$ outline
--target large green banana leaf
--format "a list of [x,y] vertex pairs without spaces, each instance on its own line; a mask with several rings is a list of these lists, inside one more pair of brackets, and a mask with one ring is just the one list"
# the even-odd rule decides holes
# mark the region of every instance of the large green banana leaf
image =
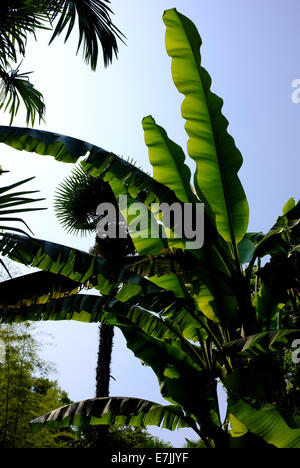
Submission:
[[[233,283],[230,278],[219,257],[216,253],[213,248],[205,248],[205,261],[196,268],[185,274],[179,275],[173,274],[169,274],[162,276],[155,276],[148,278],[153,282],[162,288],[166,288],[171,291],[179,298],[183,298],[189,303],[196,315],[200,316],[204,315],[214,322],[227,326],[237,318],[238,306],[233,287]],[[178,319],[174,316],[174,320]]]
[[185,155],[181,147],[172,141],[168,136],[165,130],[156,123],[153,117],[149,116],[144,118],[142,123],[145,137],[145,142],[149,151],[149,160],[153,167],[153,178],[159,182],[164,184],[174,191],[178,199],[186,203],[198,201],[191,189],[191,173],[189,167],[184,163],[185,159]]
[[82,287],[82,284],[65,277],[45,271],[40,271],[11,279],[0,283],[0,298],[1,296],[0,310],[7,308],[17,308],[21,306],[28,306],[34,304],[39,304],[48,302],[50,300],[75,294],[79,292]]
[[58,427],[81,426],[87,424],[93,425],[106,424],[113,424],[143,427],[150,425],[157,426],[171,430],[175,430],[179,428],[188,427],[195,424],[192,419],[185,415],[180,407],[173,405],[164,406],[150,401],[136,398],[124,397],[103,397],[83,401],[62,407],[35,419],[31,423],[33,430],[37,430],[41,429],[45,426],[52,427]]
[[176,297],[185,299],[196,312],[198,316],[203,314],[211,320],[227,327],[237,317],[238,307],[234,289],[234,283],[222,259],[213,245],[208,242],[199,252],[198,265],[188,272],[183,271],[180,275],[170,272],[165,275],[160,276],[156,275],[148,278],[159,286],[173,292]]
[[[52,156],[58,161],[69,163],[75,163],[82,156],[84,156],[92,149],[93,145],[78,139],[47,131],[33,129],[18,127],[0,126],[0,141],[18,150],[24,150],[28,152],[33,152],[40,155],[47,155]],[[98,147],[98,153],[102,152],[104,157],[110,154]]]
[[209,204],[215,214],[218,230],[225,240],[230,242],[234,245],[242,239],[247,230],[249,211],[247,200],[243,189],[237,174],[242,164],[242,156],[236,147],[233,139],[227,132],[228,122],[221,112],[223,101],[210,91],[211,79],[206,70],[202,67],[200,54],[201,38],[194,24],[175,9],[165,11],[163,18],[166,28],[166,47],[168,55],[172,58],[172,74],[174,82],[177,88],[185,97],[182,107],[182,115],[186,122],[186,130],[189,136],[188,147],[188,153],[196,162],[195,187],[201,199]]
[[[27,305],[12,302],[1,308],[0,313],[0,323],[8,323],[28,321],[43,321],[52,320],[56,321],[67,320],[72,320],[90,323],[95,322],[100,322],[114,326],[118,326],[121,330],[126,327],[130,327],[166,344],[178,349],[175,352],[178,359],[184,361],[190,366],[199,371],[203,368],[203,362],[201,356],[201,351],[199,347],[191,344],[188,340],[184,339],[180,327],[168,319],[157,316],[142,307],[138,303],[138,299],[132,298],[132,300],[124,303],[106,296],[97,296],[89,294],[80,294],[70,297],[66,297],[54,300],[50,299],[46,302]],[[149,306],[154,305],[154,298],[151,304],[149,301]]]
[[257,257],[263,257],[268,254],[282,254],[287,255],[292,243],[293,246],[300,243],[300,199],[297,203],[291,198],[288,205],[286,204],[283,210],[283,215],[279,217],[276,222],[269,231],[263,238],[259,238],[259,240],[256,244],[253,255],[252,264],[253,264]]
[[251,240],[246,234],[242,240],[238,243],[238,247],[239,259],[241,264],[249,264],[253,257],[253,253],[255,248],[255,244]]
[[250,432],[258,436],[268,443],[278,448],[300,448],[300,421],[299,416],[288,415],[287,413],[281,410],[274,405],[266,404],[249,401],[242,399],[237,396],[231,396],[230,401],[230,412],[249,429]]
[[0,252],[15,261],[53,273],[68,277],[74,281],[86,284],[97,289],[103,294],[110,294],[121,285],[121,289],[117,292],[120,300],[124,301],[133,296],[140,295],[145,296],[163,293],[164,307],[159,299],[158,302],[163,308],[175,301],[173,295],[167,291],[164,291],[149,280],[138,275],[129,269],[130,265],[135,262],[132,256],[124,259],[105,259],[65,246],[37,239],[33,239],[17,235],[4,235],[0,241]]
[[194,256],[187,252],[174,249],[161,250],[160,255],[148,255],[134,256],[135,260],[133,264],[130,268],[130,270],[136,272],[137,274],[151,278],[155,276],[159,277],[172,274],[181,275],[185,272],[194,270],[197,266],[197,261]]
[[[119,205],[119,208],[129,228],[129,232],[137,252],[142,255],[153,254],[157,253],[168,248],[169,246],[168,240],[162,236],[162,232],[159,231],[159,226],[154,216],[149,207],[144,203],[144,199],[140,199],[138,194],[135,199],[129,194],[128,189],[122,180],[112,174],[106,174],[105,179],[109,184],[117,200],[121,196],[126,196],[126,203],[124,207]],[[137,229],[139,233],[131,232],[130,226],[136,216],[138,216],[140,225]],[[135,212],[134,207],[139,208],[135,203],[141,203],[142,210]],[[151,234],[151,230],[156,233],[155,237]]]
[[52,156],[58,161],[69,163],[76,163],[81,156],[88,156],[86,160],[83,164],[83,168],[92,175],[96,177],[104,172],[109,176],[112,175],[122,180],[129,194],[135,199],[140,192],[151,194],[153,196],[151,201],[172,203],[177,200],[174,193],[167,187],[157,182],[149,175],[144,172],[133,164],[118,156],[99,147],[78,139],[51,132],[39,130],[18,127],[0,126],[0,142],[4,143],[18,150],[23,150],[41,155],[47,155]]
[[230,342],[224,345],[224,351],[230,355],[236,355],[237,353],[241,356],[252,358],[263,355],[263,354],[273,352],[280,350],[280,348],[289,346],[289,343],[293,340],[300,337],[300,330],[294,329],[283,329],[276,331],[266,331]]

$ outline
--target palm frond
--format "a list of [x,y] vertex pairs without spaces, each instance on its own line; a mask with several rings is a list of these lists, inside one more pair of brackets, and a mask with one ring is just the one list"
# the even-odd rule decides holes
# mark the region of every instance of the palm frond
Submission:
[[24,56],[27,39],[27,35],[30,34],[35,35],[36,29],[45,29],[45,25],[44,22],[47,17],[45,13],[45,0],[1,0],[0,5],[0,62],[3,66],[7,66],[11,61],[16,62],[18,53]]
[[122,225],[127,231],[127,237],[123,238],[110,238],[105,236],[101,237],[98,232],[94,252],[101,256],[107,257],[116,256],[123,256],[135,253],[135,247],[129,235],[126,222],[119,211],[118,203],[112,190],[109,184],[103,180],[103,176],[93,177],[79,166],[72,171],[71,176],[65,179],[58,188],[55,198],[55,209],[57,217],[68,233],[85,235],[88,233],[97,231],[97,224],[101,218],[97,213],[97,207],[102,203],[109,203],[115,208],[116,216],[114,223],[117,225]]
[[[23,234],[28,235],[24,230],[17,227],[16,228],[14,223],[12,226],[7,225],[6,222],[19,223],[24,224],[31,233],[30,229],[24,220],[20,218],[15,216],[11,217],[11,215],[15,215],[20,213],[44,210],[46,208],[31,208],[33,207],[19,208],[21,206],[44,200],[44,198],[34,199],[36,198],[29,198],[26,196],[37,192],[38,191],[28,191],[16,192],[10,193],[11,190],[30,181],[34,179],[34,177],[32,177],[18,182],[11,185],[0,188],[0,230],[7,232],[18,232]],[[5,225],[1,224],[5,222]]]
[[30,81],[28,75],[32,72],[23,73],[19,73],[19,67],[16,69],[9,72],[2,68],[0,68],[0,109],[4,109],[5,112],[8,108],[11,116],[10,121],[10,125],[11,125],[19,109],[22,100],[26,110],[26,121],[27,125],[31,124],[33,127],[37,115],[39,117],[39,121],[44,120],[45,108],[42,94],[34,86]]
[[84,235],[88,232],[96,230],[96,225],[99,218],[96,214],[97,207],[102,200],[109,201],[115,204],[116,202],[113,194],[108,184],[104,182],[101,177],[94,178],[82,170],[81,167],[77,167],[72,172],[71,176],[65,179],[59,186],[56,192],[55,199],[55,210],[57,217],[67,232],[75,234],[80,233]]
[[[0,231],[7,233],[10,232],[24,234],[28,236],[27,232],[20,228],[15,226],[15,223],[20,223],[24,225],[31,234],[32,232],[26,222],[21,218],[15,216],[11,217],[10,215],[15,214],[34,211],[44,210],[46,208],[19,208],[21,206],[44,200],[44,198],[36,199],[26,197],[38,191],[21,191],[10,193],[11,190],[32,180],[35,177],[31,177],[17,182],[8,186],[0,187]],[[11,278],[10,273],[4,261],[0,258],[0,263]],[[4,171],[0,167],[0,175],[3,173],[9,171]],[[7,225],[6,222],[13,223],[13,225]]]
[[117,58],[118,52],[117,38],[123,42],[124,35],[121,32],[111,21],[111,16],[112,12],[108,5],[109,0],[60,0],[51,4],[51,9],[52,21],[58,17],[58,21],[51,38],[50,43],[67,28],[65,42],[67,41],[77,20],[79,28],[79,38],[77,48],[77,54],[82,44],[83,46],[83,56],[85,61],[95,70],[97,65],[99,49],[98,44],[100,42],[103,52],[104,65],[107,66],[112,62],[114,54]]

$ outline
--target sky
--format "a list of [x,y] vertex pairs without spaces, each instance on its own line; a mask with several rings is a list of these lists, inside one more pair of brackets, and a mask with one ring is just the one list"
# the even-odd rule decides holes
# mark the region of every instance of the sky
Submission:
[[[47,108],[45,125],[36,123],[35,127],[83,139],[122,156],[132,158],[145,170],[151,172],[141,124],[142,118],[151,114],[167,131],[169,136],[186,149],[187,137],[180,111],[183,96],[178,93],[172,81],[170,63],[164,45],[165,27],[162,20],[163,10],[174,7],[195,22],[202,38],[202,64],[212,76],[212,90],[224,99],[223,112],[229,122],[228,128],[243,156],[244,162],[239,174],[250,205],[250,218],[248,231],[268,231],[281,213],[282,208],[290,197],[299,198],[300,104],[292,101],[292,82],[300,77],[300,5],[298,0],[242,0],[150,0],[112,0],[111,6],[115,14],[114,21],[126,36],[126,45],[120,44],[119,59],[105,70],[100,60],[97,71],[93,73],[79,55],[75,57],[76,39],[64,44],[61,38],[48,47],[48,33],[37,34],[37,42],[29,40],[22,71],[33,71],[32,80],[44,96]],[[97,325],[71,322],[47,323],[38,324],[38,330],[53,335],[45,339],[52,344],[44,346],[43,357],[54,362],[57,368],[56,379],[74,401],[93,397],[98,337]],[[47,198],[43,204],[48,210],[24,216],[36,237],[71,246],[87,251],[93,245],[94,235],[83,238],[71,236],[64,232],[56,219],[53,209],[53,197],[58,184],[72,171],[72,166],[55,161],[51,158],[18,152],[2,145],[0,149],[0,164],[11,173],[3,177],[6,184],[31,176],[36,176],[29,188],[40,190],[40,196]],[[150,368],[143,366],[127,348],[120,332],[116,329],[112,367],[111,395],[140,397],[163,403],[156,377]],[[192,430],[171,431],[152,428],[151,432],[179,447],[185,442],[185,437],[196,438]],[[20,113],[13,125],[25,126],[24,114]],[[2,113],[0,119],[2,126],[9,123],[9,117]],[[224,411],[224,396],[221,394],[221,405]]]

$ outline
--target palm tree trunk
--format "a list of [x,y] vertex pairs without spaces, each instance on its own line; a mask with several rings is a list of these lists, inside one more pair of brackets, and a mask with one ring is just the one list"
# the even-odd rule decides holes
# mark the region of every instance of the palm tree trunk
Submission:
[[96,397],[104,397],[109,396],[110,370],[114,331],[113,326],[104,324],[99,324],[99,340],[98,359],[96,373]]
[[[112,325],[101,324],[99,327],[99,341],[98,356],[96,372],[96,397],[105,397],[109,396],[109,389],[111,370],[110,372],[111,359],[113,344],[114,329]],[[109,433],[109,426],[104,425],[95,426],[94,443],[94,448],[103,449],[107,448],[109,443],[108,439]]]

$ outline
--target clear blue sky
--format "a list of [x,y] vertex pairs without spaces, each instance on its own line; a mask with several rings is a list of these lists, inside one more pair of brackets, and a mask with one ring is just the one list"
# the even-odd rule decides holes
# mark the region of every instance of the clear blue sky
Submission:
[[[47,106],[46,123],[42,128],[84,139],[126,157],[132,157],[146,170],[151,171],[144,142],[141,119],[151,113],[158,123],[166,128],[170,137],[186,148],[187,138],[180,112],[181,98],[171,80],[170,61],[165,51],[164,42],[165,28],[161,18],[165,9],[175,7],[195,22],[203,39],[202,53],[203,63],[213,78],[212,90],[224,99],[224,113],[230,123],[229,129],[244,157],[244,163],[240,173],[250,205],[250,231],[267,231],[281,212],[281,208],[291,196],[299,199],[300,104],[291,103],[292,81],[300,77],[300,3],[296,0],[242,0],[150,0],[111,0],[116,23],[127,36],[127,47],[120,45],[119,60],[106,70],[100,62],[97,72],[93,73],[74,52],[75,43],[64,46],[58,41],[48,48],[45,34],[38,36],[38,44],[30,40],[22,71],[35,70],[32,78],[44,95]],[[55,362],[58,372],[57,379],[73,400],[77,400],[93,397],[97,346],[97,326],[77,323],[48,323],[39,326],[53,335],[53,346],[45,346],[44,357]],[[69,236],[63,232],[55,218],[52,208],[53,194],[57,185],[71,170],[71,166],[55,162],[51,158],[22,154],[2,146],[0,165],[12,171],[5,180],[9,181],[36,175],[34,185],[47,199],[48,211],[26,216],[36,236],[87,250],[93,243],[93,236],[84,239]],[[141,365],[126,348],[121,334],[117,331],[113,357],[112,375],[111,394],[136,396],[162,402],[157,382],[151,370]],[[176,432],[153,430],[154,433],[178,446],[184,444],[184,436],[193,437],[192,432],[183,430]],[[24,126],[24,119],[21,113],[14,124]],[[1,122],[6,125],[9,119],[2,113]]]

